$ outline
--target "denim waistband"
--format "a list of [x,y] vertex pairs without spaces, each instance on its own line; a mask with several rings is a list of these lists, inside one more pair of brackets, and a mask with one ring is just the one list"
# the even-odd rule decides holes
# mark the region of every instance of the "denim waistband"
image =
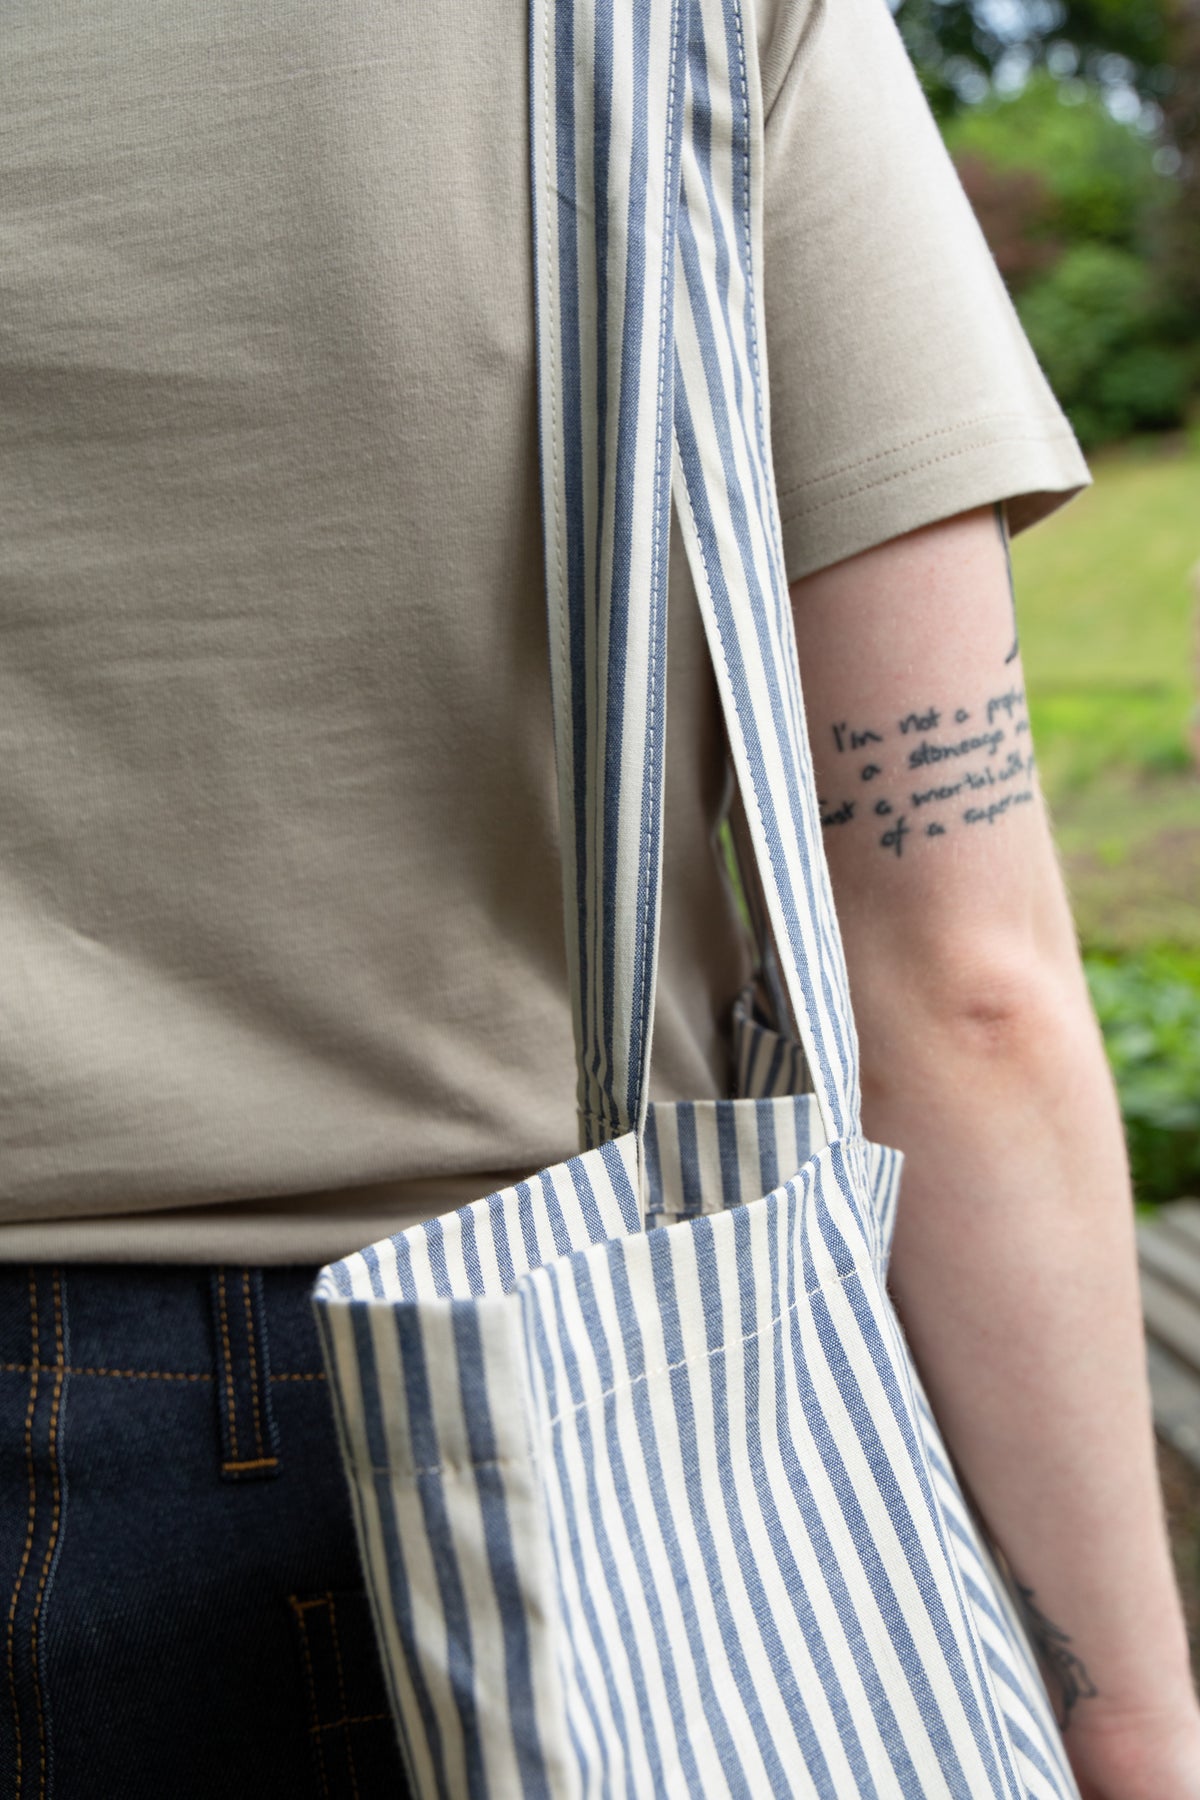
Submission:
[[274,1399],[279,1383],[323,1380],[319,1343],[308,1299],[317,1270],[309,1266],[260,1268],[165,1265],[0,1265],[0,1371],[30,1374],[36,1402],[53,1407],[55,1390],[66,1380],[208,1385],[213,1395],[214,1450],[223,1480],[269,1479],[281,1469]]

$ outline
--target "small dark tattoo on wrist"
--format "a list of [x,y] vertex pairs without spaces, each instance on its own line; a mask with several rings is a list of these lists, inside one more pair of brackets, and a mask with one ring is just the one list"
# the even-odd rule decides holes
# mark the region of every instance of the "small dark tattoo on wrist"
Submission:
[[1082,1661],[1072,1649],[1070,1636],[1048,1618],[1034,1603],[1034,1590],[1017,1583],[1017,1590],[1035,1648],[1042,1664],[1056,1709],[1060,1729],[1067,1730],[1074,1709],[1080,1700],[1097,1697],[1098,1691]]

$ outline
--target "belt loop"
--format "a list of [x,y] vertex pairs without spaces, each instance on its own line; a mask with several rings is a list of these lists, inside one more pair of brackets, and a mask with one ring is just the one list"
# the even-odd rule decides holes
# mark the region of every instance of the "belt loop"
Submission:
[[220,1476],[227,1480],[248,1480],[275,1477],[280,1471],[277,1430],[272,1404],[268,1344],[261,1269],[218,1267],[211,1271],[216,1380],[221,1446]]

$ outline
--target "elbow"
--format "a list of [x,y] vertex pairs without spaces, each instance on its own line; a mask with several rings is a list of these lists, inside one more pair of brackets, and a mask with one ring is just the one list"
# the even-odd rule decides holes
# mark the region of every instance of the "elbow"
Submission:
[[1030,939],[1010,940],[979,934],[944,943],[903,961],[895,974],[857,985],[856,1001],[865,1083],[889,1085],[897,1070],[926,1064],[974,1078],[999,1079],[1009,1073],[1037,1081],[1052,1074],[1096,1030],[1078,957],[1048,956]]
[[1064,996],[1061,971],[1045,962],[1031,947],[985,945],[946,960],[931,985],[937,1022],[964,1051],[988,1059],[1022,1058],[1033,1052],[1062,1017]]

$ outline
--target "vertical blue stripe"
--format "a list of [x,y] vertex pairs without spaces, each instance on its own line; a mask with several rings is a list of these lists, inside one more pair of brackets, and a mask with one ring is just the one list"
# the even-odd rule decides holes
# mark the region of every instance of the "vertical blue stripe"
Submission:
[[633,1235],[643,1228],[642,1209],[640,1201],[629,1178],[625,1165],[615,1144],[608,1143],[599,1147],[598,1153],[604,1165],[611,1189],[617,1201],[625,1230]]
[[[682,1772],[690,1792],[702,1792],[699,1769],[687,1724],[687,1715],[660,1597],[635,1498],[636,1487],[628,1469],[618,1427],[617,1374],[590,1273],[581,1266],[576,1291],[602,1388],[608,1396],[604,1409],[605,1440],[615,1490],[621,1501],[621,1519],[636,1567],[661,1666],[660,1675],[669,1707]],[[651,1723],[646,1745],[656,1744]]]
[[[1001,1783],[1014,1797],[1019,1794],[1018,1778],[1006,1757],[1003,1771],[996,1765],[997,1750],[1004,1742],[992,1695],[979,1664],[979,1645],[964,1612],[960,1615],[975,1664],[974,1675],[963,1662],[915,1530],[900,1534],[910,1568],[924,1596],[928,1617],[957,1690],[964,1718],[971,1723],[977,1746],[998,1793]],[[954,1565],[945,1536],[945,1525],[934,1496],[914,1427],[912,1415],[898,1384],[896,1367],[883,1342],[880,1326],[862,1282],[844,1282],[840,1290],[853,1308],[863,1347],[868,1351],[921,1490],[928,1517],[953,1576]],[[848,1407],[858,1415],[858,1432],[883,1499],[893,1520],[907,1512],[894,1468],[887,1457],[824,1301],[814,1308],[819,1330],[827,1331],[830,1355],[840,1356],[839,1389]],[[841,1146],[831,1147],[831,1180],[844,1195],[850,1189]],[[816,1187],[824,1239],[843,1243],[824,1200],[820,1175]]]
[[[855,1431],[881,1493],[898,1542],[918,1586],[940,1652],[939,1660],[950,1672],[961,1702],[963,1721],[969,1726],[996,1793],[1011,1790],[1007,1781],[1001,1789],[992,1740],[979,1711],[980,1693],[973,1691],[939,1597],[915,1527],[868,1410],[850,1360],[811,1261],[806,1259],[804,1278],[814,1324],[837,1394],[855,1422]],[[929,1681],[924,1658],[913,1639],[911,1622],[903,1615],[879,1547],[872,1535],[833,1433],[826,1428],[822,1442],[822,1459],[854,1536],[860,1559],[878,1597],[881,1614],[940,1763],[955,1790],[967,1794],[966,1779]],[[842,1278],[837,1291],[852,1308],[864,1345],[877,1333],[860,1277]],[[835,1231],[822,1202],[820,1174],[813,1185],[826,1243]],[[889,1374],[877,1363],[878,1374],[887,1386]],[[847,1248],[838,1236],[839,1255]]]
[[[805,1242],[807,1211],[794,1190],[789,1197],[785,1271],[779,1269],[775,1234],[771,1233],[772,1287],[778,1293],[781,1279],[783,1304],[776,1326],[775,1348],[777,1445],[805,1521],[828,1593],[834,1605],[854,1667],[902,1793],[920,1794],[923,1789],[870,1643],[841,1568],[806,1469],[815,1454],[827,1470],[834,1442],[829,1422],[820,1403],[799,1330],[799,1303],[810,1282]],[[790,1367],[800,1405],[801,1419],[794,1424],[788,1399],[785,1364]],[[871,1611],[878,1620],[881,1594],[872,1587]],[[807,1178],[799,1192],[804,1197],[811,1187]],[[797,1280],[797,1261],[804,1271],[802,1282]]]
[[727,1209],[738,1206],[742,1200],[741,1174],[734,1103],[727,1101],[717,1101],[716,1115],[722,1198],[723,1207]]
[[491,1230],[492,1244],[502,1291],[506,1293],[512,1290],[515,1280],[515,1272],[510,1245],[509,1232],[511,1222],[511,1205],[506,1196],[497,1194],[490,1197],[488,1203],[488,1217]]
[[674,1517],[674,1498],[664,1475],[654,1419],[647,1391],[647,1371],[639,1315],[625,1262],[615,1245],[609,1264],[620,1327],[623,1352],[643,1460],[643,1473],[650,1487],[683,1620],[699,1695],[725,1780],[736,1800],[755,1800],[736,1748],[707,1654]]
[[[576,1157],[568,1165],[575,1192],[580,1203],[582,1217],[589,1243],[594,1244],[604,1241],[606,1234],[594,1191],[584,1159]],[[571,1247],[582,1249],[582,1244]]]
[[[474,1667],[469,1603],[454,1545],[443,1482],[434,1410],[418,1308],[402,1304],[394,1309],[396,1344],[404,1383],[414,1464],[414,1478],[428,1540],[439,1547],[434,1566],[447,1635],[446,1672],[459,1719],[469,1790],[481,1800],[488,1792],[480,1725],[476,1708]],[[386,1453],[376,1467],[387,1468]]]
[[430,1268],[437,1294],[447,1298],[451,1295],[452,1287],[445,1253],[444,1230],[441,1219],[434,1217],[424,1222],[423,1228]]
[[470,1293],[480,1295],[486,1290],[476,1237],[475,1214],[471,1207],[464,1207],[456,1216],[459,1222],[460,1240],[464,1265]]
[[[550,1437],[557,1490],[562,1499],[568,1542],[563,1547],[551,1523],[551,1543],[555,1558],[561,1607],[560,1656],[571,1672],[564,1669],[564,1679],[573,1679],[590,1723],[601,1757],[601,1800],[609,1800],[612,1791],[605,1749],[607,1736],[577,1643],[578,1621],[570,1608],[562,1566],[568,1554],[576,1570],[585,1622],[593,1644],[598,1638],[596,1615],[582,1561],[578,1521],[565,1456],[562,1431],[552,1429]],[[561,1414],[557,1379],[546,1325],[538,1299],[527,1286],[521,1297],[527,1339],[544,1382],[548,1416],[553,1420]]]
[[561,1204],[550,1171],[543,1171],[538,1180],[546,1219],[550,1229],[556,1252],[559,1257],[565,1257],[575,1249],[563,1215]]
[[[757,1263],[747,1216],[742,1212],[733,1220],[745,1362],[744,1393],[749,1459],[761,1516],[791,1610],[811,1659],[836,1726],[840,1743],[853,1772],[860,1800],[876,1800],[876,1790],[826,1635],[820,1626],[772,1492],[767,1471],[767,1455],[761,1434],[759,1396],[761,1344],[755,1300]],[[850,1644],[861,1629],[790,1435],[790,1415],[783,1367],[781,1322],[778,1314],[771,1320],[777,1338],[765,1348],[775,1371],[776,1458],[785,1443],[789,1446],[782,1459],[791,1498],[797,1507]],[[780,1294],[780,1272],[772,1227],[766,1276],[770,1293],[782,1309],[790,1309],[792,1294],[790,1287]],[[768,1202],[772,1226],[779,1207],[775,1200]],[[861,1659],[856,1657],[856,1673],[861,1673]]]
[[[697,1294],[704,1322],[712,1396],[714,1446],[727,1523],[750,1613],[757,1630],[806,1771],[827,1792],[833,1792],[829,1768],[793,1669],[792,1658],[784,1642],[763,1573],[759,1567],[743,1513],[741,1494],[733,1475],[734,1463],[725,1354],[727,1331],[710,1218],[698,1220],[695,1232]],[[775,1747],[756,1696],[752,1716],[761,1751],[765,1737],[772,1756],[763,1755],[769,1769],[777,1766]],[[739,1286],[743,1296],[754,1277],[751,1268],[739,1269]],[[781,1785],[773,1784],[773,1794],[794,1792],[780,1766]]]
[[520,1230],[526,1265],[530,1269],[538,1267],[542,1260],[536,1228],[531,1183],[521,1181],[516,1188],[516,1202],[517,1222]]
[[[586,1520],[603,1574],[605,1587],[617,1614],[622,1653],[630,1659],[638,1699],[644,1707],[646,1682],[628,1624],[628,1615],[604,1518],[595,1476],[595,1448],[587,1415],[580,1369],[563,1312],[558,1280],[551,1282],[554,1335],[566,1374],[571,1405],[560,1410],[553,1431],[556,1461],[566,1494],[572,1552],[586,1620],[604,1680],[611,1718],[628,1767],[630,1754],[629,1730],[622,1701],[614,1678],[611,1653],[590,1594],[580,1520]],[[570,1477],[562,1441],[569,1430],[577,1437],[584,1474],[584,1494],[577,1496]],[[550,1368],[550,1349],[546,1345],[544,1367]]]
[[703,1194],[695,1108],[691,1102],[680,1102],[676,1108],[676,1115],[682,1186],[681,1200],[684,1214],[697,1216],[702,1210]]
[[468,1302],[454,1303],[453,1323],[463,1409],[481,1512],[487,1558],[504,1639],[506,1683],[510,1716],[523,1793],[527,1800],[552,1800],[537,1721],[525,1603],[508,1515],[503,1476],[497,1458],[477,1308]]
[[648,1111],[644,1132],[643,1145],[647,1187],[648,1211],[652,1216],[664,1212],[667,1202],[667,1197],[662,1165],[656,1110],[653,1106]]
[[771,1195],[780,1184],[775,1128],[774,1108],[768,1100],[755,1103],[755,1119],[759,1150],[759,1179],[763,1195]]

